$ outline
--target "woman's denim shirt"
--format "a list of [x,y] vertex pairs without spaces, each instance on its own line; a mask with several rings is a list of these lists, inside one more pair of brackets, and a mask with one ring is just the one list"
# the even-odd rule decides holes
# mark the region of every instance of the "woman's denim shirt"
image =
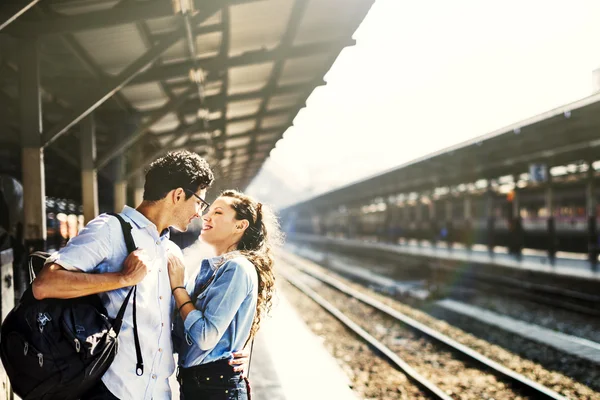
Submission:
[[176,316],[173,333],[175,351],[179,353],[179,365],[186,368],[219,360],[233,358],[232,352],[242,350],[249,336],[256,309],[258,288],[258,279],[255,267],[249,260],[239,254],[232,258],[221,256],[203,260],[198,273],[187,282],[186,288],[191,298],[215,275],[214,279],[197,299],[195,305],[196,309],[189,313],[182,324],[181,315]]

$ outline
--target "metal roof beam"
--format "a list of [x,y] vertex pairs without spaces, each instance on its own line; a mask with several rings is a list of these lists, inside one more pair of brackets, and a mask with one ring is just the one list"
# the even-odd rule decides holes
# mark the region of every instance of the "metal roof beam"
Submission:
[[[219,55],[224,65],[226,65],[229,55],[231,37],[231,27],[230,10],[228,6],[224,6],[222,10],[222,19],[223,25]],[[222,103],[221,110],[222,121],[225,121],[227,116],[227,108],[228,106],[227,97],[229,90],[229,72],[226,68],[220,71],[222,83],[221,92],[220,94]],[[216,160],[216,169],[215,173],[221,174],[221,160],[223,159],[224,143],[215,143],[211,135],[210,140],[210,144],[214,150],[214,157]],[[221,132],[223,136],[226,132],[225,127],[226,127],[225,123],[222,123]],[[220,124],[210,122],[209,125],[213,130]],[[207,103],[205,100],[205,106]]]
[[[263,98],[258,112],[257,127],[261,125],[273,90],[277,85],[282,74],[285,59],[282,55],[292,51],[291,48],[301,22],[308,4],[308,0],[295,0],[289,19],[286,30],[282,38],[278,47],[279,55],[277,58],[266,86],[267,94]],[[250,178],[254,172],[250,168],[256,157],[255,147],[256,145],[257,135],[253,135],[249,144],[248,149],[250,156],[246,163],[247,169],[243,181]]]
[[[235,57],[231,57],[227,60],[223,60],[220,56],[211,57],[197,60],[200,67],[208,72],[218,71],[224,68],[252,65],[273,61],[282,60],[326,53],[330,53],[332,49],[343,49],[344,47],[353,46],[356,42],[352,38],[340,41],[314,43],[296,46],[288,48],[280,46],[272,50],[259,50],[247,52]],[[134,83],[145,83],[155,81],[161,79],[170,79],[188,75],[190,69],[195,66],[192,62],[187,61],[149,69],[131,82]]]
[[0,14],[0,32],[32,7],[37,4],[40,0],[18,0],[10,2],[3,7],[4,9]]
[[194,88],[190,87],[187,91],[178,96],[173,98],[161,108],[155,111],[152,115],[149,121],[141,125],[130,135],[125,139],[108,150],[104,156],[98,160],[96,167],[98,170],[102,168],[115,157],[121,154],[149,132],[151,127],[162,119],[169,113],[178,109],[182,103],[186,101],[189,95],[190,95],[194,92]]
[[[86,51],[78,42],[73,35],[69,34],[60,37],[66,47],[78,58],[83,66],[94,76],[101,82],[107,79],[107,75],[101,70],[91,58]],[[128,102],[121,92],[119,92],[114,95],[113,99],[119,106],[129,113],[132,114],[132,109]]]
[[[222,135],[216,138],[212,139],[212,143],[224,143],[228,140],[232,140],[244,138],[252,137],[257,135],[266,134],[278,133],[282,128],[271,128],[269,129],[259,129],[246,132],[241,134],[231,135]],[[186,143],[186,146],[193,147],[205,144],[207,143],[203,140],[194,141]],[[248,145],[243,145],[230,148],[225,146],[224,150],[243,148]],[[266,141],[263,143],[269,143],[272,141]]]
[[[271,90],[273,96],[301,92],[305,91],[314,87],[323,86],[327,83],[323,80],[319,79],[315,81],[304,83],[287,85],[271,89],[266,88],[256,91],[231,95],[224,98],[223,94],[219,94],[205,97],[205,106],[212,112],[222,110],[227,104],[233,102],[263,98]],[[197,101],[189,101],[181,106],[180,111],[185,114],[196,114],[199,107]],[[150,115],[158,109],[152,109],[152,110],[140,112],[142,116]]]
[[[174,12],[170,1],[160,0],[152,0],[143,2],[131,1],[113,9],[101,10],[73,16],[59,16],[38,21],[18,21],[7,28],[6,32],[17,36],[46,35],[72,33],[94,29],[104,28],[146,20],[173,16]],[[222,6],[222,0],[211,0],[207,1],[195,0],[197,10],[203,12],[208,9],[215,9]],[[259,0],[228,0],[227,4],[240,4],[258,1]]]
[[[91,97],[82,102],[83,104],[70,115],[49,130],[44,132],[43,137],[43,146],[47,147],[70,128],[97,108],[126,85],[134,78],[154,62],[169,48],[182,39],[180,30],[170,34],[141,56],[126,68],[118,75]],[[193,18],[194,25],[200,24],[214,13],[214,10],[205,10],[206,12],[198,14]]]
[[[250,121],[256,120],[258,114],[252,114],[228,119],[222,118],[215,119],[209,121],[210,131],[214,131],[218,129],[224,130],[226,124]],[[286,115],[297,110],[296,106],[282,109],[267,111],[264,115],[268,117],[273,117]],[[166,132],[164,133],[160,133],[155,136],[159,137],[164,137],[172,134],[174,132]],[[278,128],[284,128],[282,126]]]
[[[203,128],[201,123],[195,123],[186,126],[180,127],[175,131],[172,131],[171,134],[174,134],[173,138],[166,143],[159,149],[146,158],[138,165],[134,169],[128,173],[125,179],[128,180],[143,172],[144,168],[153,161],[160,156],[169,151],[172,150],[172,144],[183,136],[188,136],[192,134],[195,130]],[[186,146],[185,143],[177,147]]]

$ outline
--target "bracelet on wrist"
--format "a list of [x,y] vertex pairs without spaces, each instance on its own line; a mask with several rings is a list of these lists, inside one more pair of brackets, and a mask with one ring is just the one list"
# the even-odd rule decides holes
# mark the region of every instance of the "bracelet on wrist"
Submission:
[[188,301],[184,303],[178,308],[178,312],[181,313],[181,309],[186,305],[188,304],[192,304],[192,303],[191,299],[190,301]]
[[177,286],[172,289],[172,294],[174,294],[174,292],[178,289],[185,289],[183,290],[187,289],[183,286]]

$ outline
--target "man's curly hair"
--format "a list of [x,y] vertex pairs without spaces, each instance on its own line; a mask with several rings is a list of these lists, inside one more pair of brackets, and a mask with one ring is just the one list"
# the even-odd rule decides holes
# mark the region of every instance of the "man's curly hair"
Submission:
[[201,157],[197,154],[186,150],[182,150],[169,153],[151,163],[145,177],[144,194],[143,199],[147,201],[157,201],[162,199],[172,190],[179,188],[187,189],[185,194],[186,199],[199,190],[209,188],[214,179],[213,173],[208,163]]

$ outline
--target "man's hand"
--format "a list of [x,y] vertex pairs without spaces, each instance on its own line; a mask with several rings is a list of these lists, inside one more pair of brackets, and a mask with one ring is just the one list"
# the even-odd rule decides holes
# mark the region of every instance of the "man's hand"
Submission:
[[233,366],[234,372],[241,372],[243,377],[244,376],[248,368],[249,359],[250,355],[250,351],[246,349],[237,352],[233,352],[234,359],[229,361],[229,365]]
[[128,286],[136,285],[138,283],[148,274],[149,270],[149,261],[147,256],[144,250],[138,249],[129,254],[125,260],[123,265],[123,269],[121,273],[124,279]]

